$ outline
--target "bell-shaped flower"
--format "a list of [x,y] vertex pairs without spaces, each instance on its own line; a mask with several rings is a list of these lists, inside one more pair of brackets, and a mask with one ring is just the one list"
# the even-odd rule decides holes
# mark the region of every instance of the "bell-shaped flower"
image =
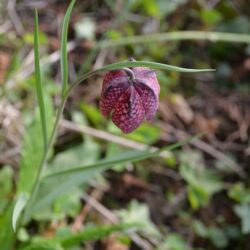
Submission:
[[142,67],[135,67],[133,68],[125,68],[108,72],[104,77],[100,102],[100,109],[103,115],[107,118],[112,112],[112,121],[125,133],[129,133],[138,128],[145,118],[148,120],[152,120],[158,107],[160,87],[154,71],[148,68]]

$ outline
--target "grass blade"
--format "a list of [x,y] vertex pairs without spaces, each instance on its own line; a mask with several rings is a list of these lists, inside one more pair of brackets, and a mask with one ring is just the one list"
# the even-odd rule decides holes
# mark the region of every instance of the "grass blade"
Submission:
[[68,29],[70,17],[73,9],[74,3],[75,5],[75,0],[73,0],[70,4],[68,8],[64,18],[63,23],[61,38],[61,69],[62,87],[62,97],[63,97],[68,87],[68,69],[67,50],[67,43]]
[[130,155],[125,154],[120,157],[114,158],[113,159],[100,161],[96,163],[90,165],[82,166],[62,171],[55,172],[45,176],[46,179],[49,178],[65,175],[73,174],[83,172],[88,172],[89,170],[98,169],[105,169],[114,165],[124,163],[130,162],[134,162],[145,159],[153,157],[158,155],[162,150],[158,150],[153,152],[147,150],[143,151],[133,151],[128,154]]
[[4,212],[0,214],[0,243],[1,249],[14,249],[15,241],[15,234],[12,227],[12,217],[13,213],[14,201],[12,201],[6,208],[5,206]]
[[96,44],[95,49],[99,49],[103,48],[123,46],[129,45],[140,44],[145,44],[155,42],[165,42],[174,41],[193,40],[195,41],[200,40],[205,40],[213,42],[217,42],[219,41],[223,42],[240,43],[245,43],[250,44],[250,35],[246,34],[236,33],[218,32],[199,31],[172,31],[174,32],[161,33],[157,33],[144,35],[140,35],[123,37],[118,39],[110,40],[104,40]]
[[35,63],[35,71],[36,85],[36,89],[38,101],[39,109],[40,113],[40,117],[42,126],[43,138],[45,151],[47,147],[47,129],[46,116],[44,99],[42,83],[41,78],[40,66],[39,53],[39,43],[38,24],[38,17],[37,10],[35,10],[34,29],[35,27],[34,34],[34,51],[35,59],[34,57]]
[[28,199],[28,196],[26,194],[22,193],[18,196],[15,206],[14,207],[14,208],[12,216],[12,225],[14,232],[16,231],[16,227],[18,219],[22,211],[27,203]]
[[207,72],[216,71],[213,69],[194,69],[184,68],[176,66],[165,64],[153,62],[145,61],[123,61],[125,62],[120,62],[108,65],[97,70],[100,71],[104,71],[113,70],[118,68],[129,67],[137,67],[141,66],[148,67],[154,69],[159,69],[171,71],[187,73],[194,73]]
[[200,137],[202,135],[199,135],[192,137],[182,141],[176,143],[158,150],[152,151],[147,150],[139,151],[141,150],[136,151],[132,151],[129,155],[125,153],[118,157],[113,157],[115,158],[100,161],[94,164],[68,169],[64,171],[56,172],[50,174],[44,177],[45,179],[59,176],[64,175],[77,173],[87,171],[93,169],[104,168],[112,166],[118,164],[129,162],[134,162],[146,159],[157,156],[161,153],[165,151],[169,151],[179,147],[191,141],[196,138]]

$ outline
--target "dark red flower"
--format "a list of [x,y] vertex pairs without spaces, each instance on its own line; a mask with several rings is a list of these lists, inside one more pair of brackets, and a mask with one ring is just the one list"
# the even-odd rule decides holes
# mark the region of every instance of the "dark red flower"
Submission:
[[133,67],[135,68],[114,70],[107,73],[104,77],[100,102],[100,108],[103,115],[107,117],[112,111],[112,121],[125,133],[129,133],[140,126],[145,116],[147,120],[151,120],[154,116],[158,107],[159,101],[159,97],[160,87],[155,72],[148,68],[140,67]]

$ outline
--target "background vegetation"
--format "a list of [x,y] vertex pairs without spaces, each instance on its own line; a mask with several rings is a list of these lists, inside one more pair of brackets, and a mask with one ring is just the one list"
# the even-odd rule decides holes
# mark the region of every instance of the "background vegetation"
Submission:
[[161,250],[204,249],[250,249],[250,202],[249,161],[250,156],[249,137],[250,115],[250,42],[249,1],[191,0],[155,1],[151,0],[123,1],[77,1],[70,20],[68,36],[68,55],[69,81],[74,82],[78,75],[105,65],[133,57],[137,60],[145,60],[165,63],[188,68],[216,68],[216,73],[189,74],[173,72],[156,71],[161,86],[160,107],[154,122],[144,124],[130,135],[123,135],[110,121],[103,118],[98,109],[102,79],[102,74],[90,78],[70,95],[54,148],[50,155],[47,174],[80,166],[86,166],[108,157],[115,159],[119,154],[128,160],[138,150],[143,150],[148,147],[161,148],[202,132],[204,136],[170,152],[164,153],[157,157],[133,163],[122,161],[118,164],[109,164],[106,171],[102,168],[95,167],[81,173],[47,179],[40,189],[24,226],[19,227],[15,235],[11,226],[13,205],[19,194],[30,190],[34,183],[37,167],[41,160],[44,146],[40,119],[37,104],[34,68],[33,24],[34,8],[39,9],[39,33],[42,81],[45,95],[46,117],[49,134],[54,120],[55,110],[58,106],[61,94],[60,63],[60,39],[62,23],[69,1],[19,1],[10,0],[0,3],[0,153],[0,246],[4,249],[157,249]]

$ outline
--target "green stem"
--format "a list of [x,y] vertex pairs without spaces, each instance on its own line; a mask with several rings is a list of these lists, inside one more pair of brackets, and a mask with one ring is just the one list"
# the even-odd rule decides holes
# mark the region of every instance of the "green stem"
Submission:
[[178,31],[176,32],[158,33],[146,35],[123,37],[120,39],[109,40],[105,40],[96,44],[96,48],[104,48],[120,46],[136,44],[141,43],[150,43],[154,41],[167,41],[190,40],[206,40],[214,42],[222,41],[223,42],[227,42],[250,43],[250,35],[244,34],[231,33],[217,32],[195,31]]
[[109,39],[101,41],[96,43],[92,50],[90,54],[85,61],[81,68],[80,72],[83,72],[85,68],[88,68],[91,62],[99,49],[103,49],[106,48],[123,46],[137,44],[143,44],[155,42],[167,42],[171,41],[194,40],[205,40],[213,42],[230,42],[243,43],[250,44],[250,35],[245,34],[229,33],[225,32],[197,31],[177,31],[175,32],[157,33],[146,35],[140,35],[124,37],[116,39]]
[[66,98],[64,98],[57,112],[56,119],[53,128],[47,147],[46,151],[45,151],[39,167],[37,175],[35,180],[34,185],[32,189],[30,197],[27,203],[26,208],[23,215],[22,220],[23,221],[25,222],[28,216],[28,209],[27,209],[32,202],[39,188],[41,181],[44,168],[45,170],[47,160],[50,152],[52,148],[56,135],[57,128],[58,128],[61,117],[63,113],[64,108],[67,100],[67,96]]
[[98,72],[99,72],[97,69],[96,71],[90,72],[86,74],[81,77],[75,82],[73,83],[65,94],[64,96],[57,112],[56,118],[52,131],[47,147],[46,151],[45,151],[39,167],[38,171],[33,188],[32,189],[30,197],[27,203],[26,208],[22,217],[21,216],[21,221],[20,225],[24,223],[28,218],[28,209],[36,195],[40,185],[42,177],[42,175],[45,169],[47,160],[50,152],[54,143],[55,138],[56,136],[56,132],[59,125],[60,120],[67,100],[71,92],[76,86],[89,77],[93,75]]
[[36,75],[35,73],[36,81],[36,89],[38,102],[39,106],[41,122],[43,134],[44,146],[44,151],[48,150],[47,149],[47,129],[46,116],[46,112],[43,90],[41,75],[40,67],[39,52],[39,45],[38,26],[38,14],[36,9],[35,12],[35,19],[34,24],[35,28],[34,33],[35,31],[34,40],[34,52],[35,56],[34,61],[35,65],[35,69]]

